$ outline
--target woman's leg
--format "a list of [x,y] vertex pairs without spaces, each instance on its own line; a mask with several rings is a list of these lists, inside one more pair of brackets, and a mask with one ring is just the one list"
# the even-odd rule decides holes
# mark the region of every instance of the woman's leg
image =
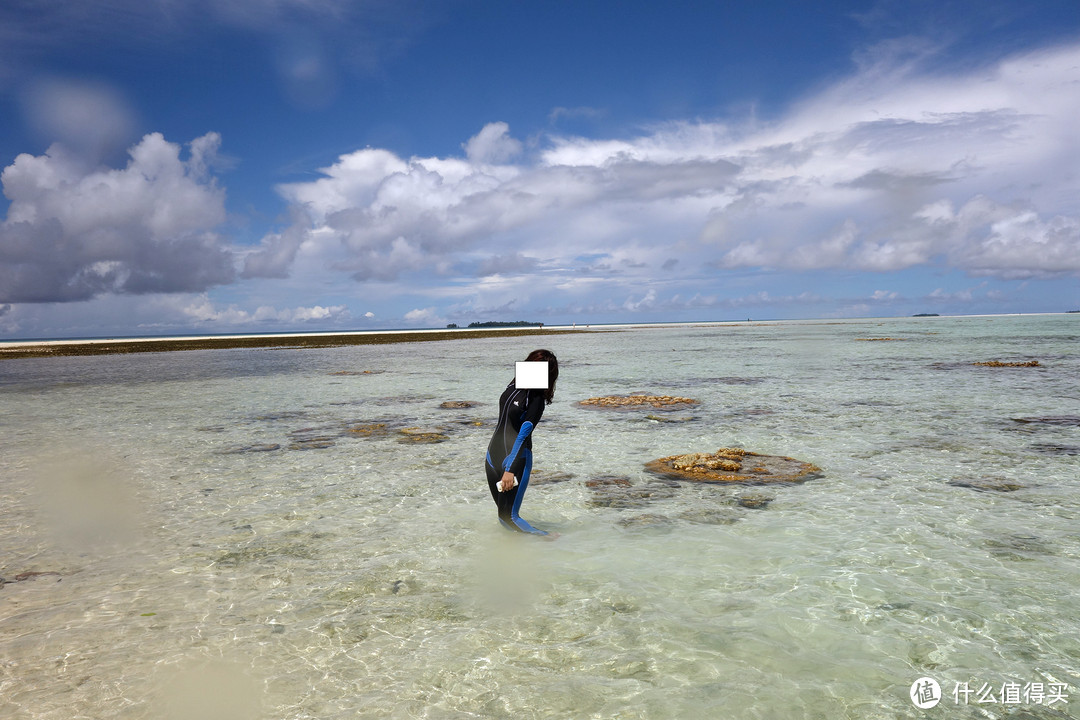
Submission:
[[504,525],[521,532],[539,535],[547,535],[548,533],[533,527],[518,515],[529,480],[532,461],[531,450],[522,450],[525,460],[524,467],[521,472],[518,486],[512,490],[501,494],[509,497],[498,500],[500,511],[500,519]]
[[497,487],[498,482],[501,478],[501,471],[497,470],[492,463],[490,452],[486,454],[485,469],[490,491],[493,499],[497,506],[500,504],[500,493]]

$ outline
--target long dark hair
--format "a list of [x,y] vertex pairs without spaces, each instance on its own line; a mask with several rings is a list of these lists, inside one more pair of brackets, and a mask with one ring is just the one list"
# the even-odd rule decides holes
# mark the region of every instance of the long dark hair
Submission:
[[525,359],[526,362],[531,362],[546,361],[548,364],[548,386],[545,392],[545,396],[546,404],[551,404],[553,400],[557,378],[559,373],[557,357],[550,350],[542,349],[538,349],[531,352]]

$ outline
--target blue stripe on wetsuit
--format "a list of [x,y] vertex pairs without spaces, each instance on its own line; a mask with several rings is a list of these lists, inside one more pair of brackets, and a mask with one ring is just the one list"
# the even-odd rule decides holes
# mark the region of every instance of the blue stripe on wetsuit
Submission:
[[515,488],[516,492],[509,521],[499,518],[502,524],[510,529],[532,534],[543,535],[549,535],[546,531],[536,529],[518,515],[528,484],[532,461],[532,452],[525,449],[525,466],[519,481],[519,485]]
[[522,444],[532,431],[534,425],[529,421],[524,421],[521,426],[512,449],[503,462],[503,470],[509,472],[521,449]]

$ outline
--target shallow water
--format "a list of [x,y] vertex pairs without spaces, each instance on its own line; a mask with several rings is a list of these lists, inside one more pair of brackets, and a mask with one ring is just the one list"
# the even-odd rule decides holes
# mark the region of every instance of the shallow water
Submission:
[[[231,350],[0,362],[0,577],[0,718],[467,718],[713,718],[1073,717],[1080,702],[1080,544],[1078,316],[1060,316],[937,318],[636,329],[540,339],[561,358],[559,390],[534,436],[535,474],[521,513],[533,524],[563,534],[553,544],[507,534],[497,523],[481,467],[500,392],[533,341],[486,339],[313,350]],[[795,457],[821,466],[824,476],[801,485],[720,487],[664,482],[642,470],[653,458],[725,446]],[[611,411],[577,407],[579,399],[638,391],[693,397],[701,403],[689,412]],[[953,689],[1006,683],[1055,685],[1069,702],[957,702]],[[945,696],[936,710],[919,711],[908,697],[913,681],[936,678]],[[589,488],[585,481],[602,476],[625,476],[631,487]],[[971,362],[1032,360],[1041,368],[988,368]],[[442,409],[445,400],[473,400],[473,408]]]

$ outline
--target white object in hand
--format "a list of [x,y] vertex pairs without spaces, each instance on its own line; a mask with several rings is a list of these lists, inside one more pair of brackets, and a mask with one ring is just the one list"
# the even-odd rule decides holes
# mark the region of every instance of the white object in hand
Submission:
[[504,492],[508,491],[513,488],[518,486],[519,484],[518,478],[515,475],[513,478],[513,483],[509,489],[508,487],[505,491],[502,487],[502,480],[498,484],[498,488],[499,492]]

